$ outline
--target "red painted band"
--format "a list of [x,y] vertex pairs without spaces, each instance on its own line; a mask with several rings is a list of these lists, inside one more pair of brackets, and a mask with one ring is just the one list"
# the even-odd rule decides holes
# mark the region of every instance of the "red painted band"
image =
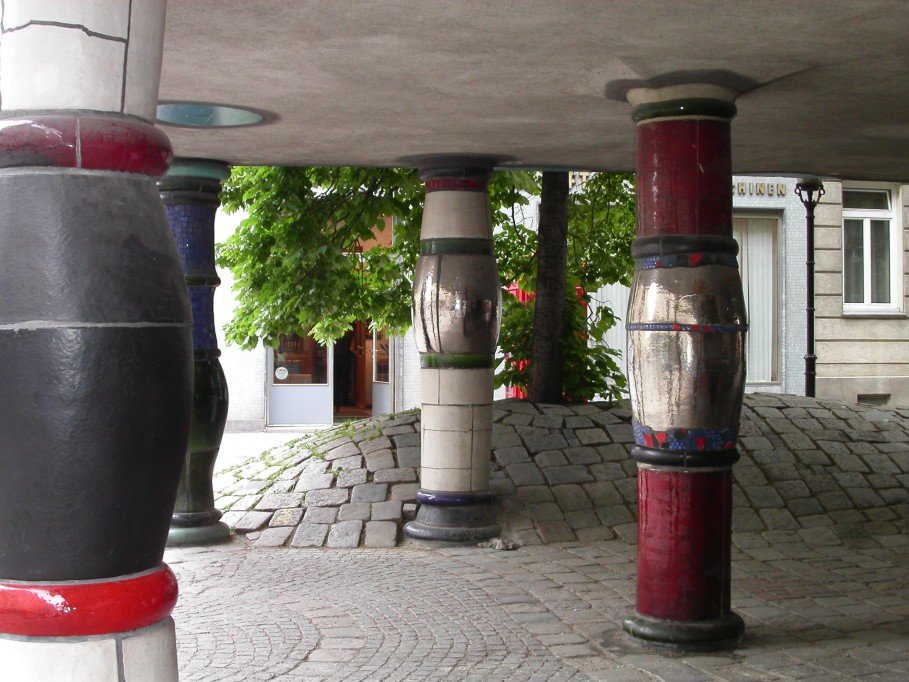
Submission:
[[731,236],[732,199],[729,187],[731,180],[731,150],[730,125],[728,121],[693,119],[661,119],[640,124],[637,128],[637,233],[639,237],[658,235],[712,235]]
[[704,472],[654,469],[640,466],[638,473],[639,525],[636,609],[639,614],[663,620],[698,621],[718,619],[729,612],[731,585],[731,469]]
[[173,157],[171,145],[166,135],[152,125],[135,120],[101,116],[65,115],[48,115],[23,118],[0,119],[0,167],[60,167],[115,171],[160,176],[166,172]]
[[425,192],[440,191],[486,191],[487,183],[483,180],[478,180],[470,178],[456,177],[438,177],[425,180]]
[[158,569],[129,577],[98,581],[57,584],[22,583],[0,583],[0,633],[28,636],[88,636],[130,631],[151,625],[169,616],[177,602],[178,588],[175,576],[166,564],[162,564]]

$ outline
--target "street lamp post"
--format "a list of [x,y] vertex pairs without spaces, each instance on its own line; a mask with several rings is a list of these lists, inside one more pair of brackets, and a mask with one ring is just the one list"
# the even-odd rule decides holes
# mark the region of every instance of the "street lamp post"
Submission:
[[806,247],[807,251],[806,266],[806,295],[807,299],[806,310],[806,344],[805,367],[805,396],[810,397],[815,397],[816,389],[816,375],[815,332],[814,328],[815,314],[814,285],[815,258],[814,253],[814,233],[815,209],[825,191],[822,182],[816,178],[803,178],[796,185],[795,191],[806,210]]

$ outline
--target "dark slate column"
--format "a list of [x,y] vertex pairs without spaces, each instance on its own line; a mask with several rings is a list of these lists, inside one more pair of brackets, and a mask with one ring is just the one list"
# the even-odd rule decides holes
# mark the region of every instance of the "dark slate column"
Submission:
[[213,472],[227,417],[228,405],[227,383],[221,366],[213,316],[213,300],[215,289],[220,283],[214,264],[214,225],[221,183],[230,174],[227,165],[218,161],[178,159],[158,185],[182,261],[193,316],[194,386],[192,417],[189,443],[168,539],[169,545],[204,544],[225,540],[229,535],[229,528],[220,520],[222,513],[215,508],[212,482]]
[[713,649],[735,645],[743,633],[743,620],[730,610],[731,487],[744,385],[745,310],[732,230],[730,122],[735,113],[734,94],[725,88],[697,84],[630,91],[637,128],[638,237],[632,247],[636,262],[627,320],[630,388],[636,446],[631,451],[638,464],[639,524],[636,615],[624,624],[635,637],[687,649]]
[[[155,679],[177,681],[176,651],[171,611],[177,599],[176,580],[162,559],[188,436],[192,390],[191,315],[178,256],[153,178],[166,170],[171,151],[166,137],[149,124],[126,116],[75,113],[7,116],[0,127],[0,248],[0,377],[0,636],[5,654],[0,677],[31,682],[55,678],[53,671],[72,670],[73,679],[115,681],[124,648],[151,646],[157,655],[151,669]],[[47,653],[39,644],[49,640],[58,644]],[[102,664],[109,673],[95,675]]]

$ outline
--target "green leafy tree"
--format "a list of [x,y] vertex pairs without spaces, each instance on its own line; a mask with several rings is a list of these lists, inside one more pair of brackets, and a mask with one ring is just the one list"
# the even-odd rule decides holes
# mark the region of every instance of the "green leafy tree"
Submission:
[[[614,311],[602,302],[592,300],[596,290],[607,284],[617,283],[630,284],[633,266],[630,250],[635,224],[635,194],[632,174],[599,174],[591,176],[580,190],[568,194],[567,246],[562,320],[563,324],[558,344],[562,367],[561,390],[553,397],[551,393],[544,399],[552,402],[589,400],[598,395],[608,399],[621,397],[627,384],[617,361],[620,352],[599,342],[618,320]],[[495,384],[528,387],[534,360],[534,328],[536,299],[522,301],[511,295],[506,295],[504,301],[500,364]],[[537,283],[538,247],[537,233],[516,219],[496,236],[502,281],[514,281],[523,291],[533,294]]]
[[[323,344],[340,338],[356,320],[370,320],[375,328],[387,328],[393,335],[403,333],[411,324],[410,304],[424,198],[423,188],[415,170],[337,167],[235,167],[220,196],[226,211],[246,210],[249,216],[218,250],[218,262],[232,271],[238,303],[233,319],[226,327],[227,340],[249,349],[260,341],[273,346],[281,335],[309,333]],[[495,227],[508,222],[510,217],[498,209],[528,202],[522,192],[535,190],[535,176],[529,172],[496,172],[489,186]],[[391,247],[377,246],[360,253],[357,247],[384,226],[386,215],[394,220],[394,239]]]
[[[401,335],[410,325],[412,280],[416,262],[424,192],[415,170],[336,167],[235,167],[221,194],[226,211],[246,210],[249,216],[218,250],[218,263],[231,269],[239,306],[226,329],[228,341],[250,349],[260,341],[273,346],[281,335],[309,333],[322,343],[339,339],[356,320],[371,320],[373,326]],[[586,337],[599,338],[614,320],[607,308],[587,317],[573,292],[577,284],[591,291],[602,282],[627,280],[630,261],[623,217],[633,216],[633,190],[630,208],[627,176],[598,175],[588,182],[589,191],[571,195],[569,208],[568,287],[570,291],[563,338],[565,396],[570,399],[586,399],[624,382],[609,348],[587,349]],[[503,286],[517,281],[524,290],[532,290],[536,269],[536,233],[522,225],[520,213],[529,196],[540,193],[540,174],[520,171],[495,172],[489,186],[497,253]],[[529,320],[519,319],[521,311],[507,297],[500,346],[515,360],[530,354],[530,337],[517,333],[525,326],[534,324],[531,306]],[[393,218],[394,238],[391,247],[377,246],[362,252],[357,248],[384,226],[386,216]],[[505,362],[498,381],[527,386],[526,371]],[[606,234],[617,228],[622,234]]]

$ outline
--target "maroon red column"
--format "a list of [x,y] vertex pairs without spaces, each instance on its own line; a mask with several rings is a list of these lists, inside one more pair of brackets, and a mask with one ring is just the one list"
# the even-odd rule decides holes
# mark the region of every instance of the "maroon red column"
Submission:
[[630,383],[635,444],[632,454],[638,463],[639,533],[636,614],[623,624],[631,635],[656,643],[687,649],[716,649],[736,645],[744,630],[743,620],[730,609],[731,486],[744,385],[745,312],[732,229],[730,122],[735,113],[734,93],[718,86],[694,84],[656,89],[636,89],[628,93],[637,126],[638,237],[632,248],[637,263],[627,318]]

